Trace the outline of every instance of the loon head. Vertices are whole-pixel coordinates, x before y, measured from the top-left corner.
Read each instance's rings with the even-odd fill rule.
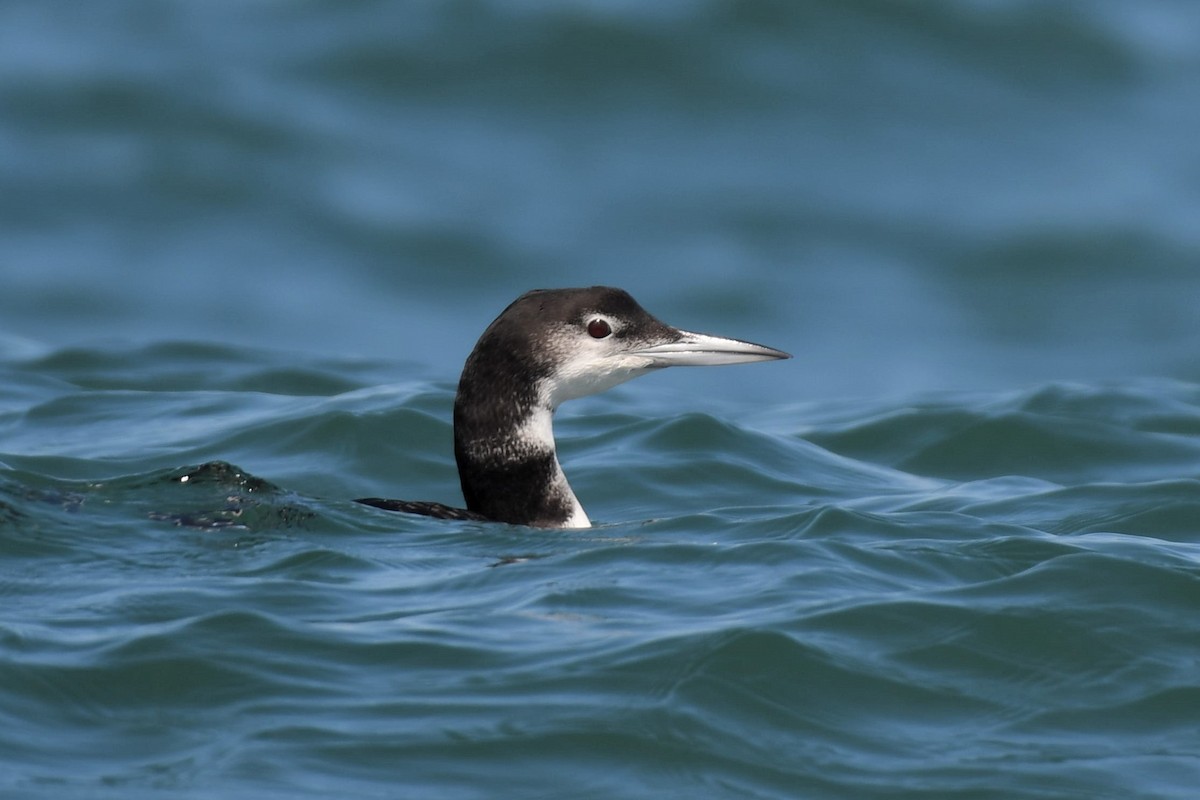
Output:
[[[608,287],[530,291],[516,299],[486,329],[468,358],[460,379],[454,409],[455,454],[468,511],[491,520],[544,527],[587,527],[590,522],[566,480],[556,456],[551,419],[554,410],[565,401],[597,393],[648,372],[670,366],[708,366],[790,358],[787,353],[753,343],[681,330],[664,324],[644,310],[626,291]]]

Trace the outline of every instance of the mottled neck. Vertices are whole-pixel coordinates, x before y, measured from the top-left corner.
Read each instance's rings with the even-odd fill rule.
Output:
[[[455,452],[462,491],[468,510],[502,522],[540,527],[590,527],[590,521],[568,483],[557,459],[552,424],[552,410],[535,383],[506,387],[503,381],[485,382],[465,371],[455,402],[454,420]]]

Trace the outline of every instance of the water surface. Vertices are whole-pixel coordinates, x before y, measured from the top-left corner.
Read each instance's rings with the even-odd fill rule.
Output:
[[[16,797],[365,797],[1192,798],[1199,783],[1200,523],[1200,167],[1193,133],[1200,125],[1200,15],[1192,2],[823,2],[200,4],[123,0],[89,7],[11,1],[0,17],[0,722],[0,794]],[[790,362],[662,373],[564,407],[555,422],[566,471],[597,527],[561,533],[388,514],[349,501],[364,494],[459,503],[449,419],[457,371],[484,324],[529,287],[623,285],[658,317],[683,327],[760,341],[796,354]]]

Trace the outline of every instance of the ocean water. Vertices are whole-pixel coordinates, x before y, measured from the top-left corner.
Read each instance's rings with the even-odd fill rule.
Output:
[[[0,13],[0,797],[1195,798],[1200,781],[1200,156],[1200,8],[1182,0],[1065,2],[630,2],[204,3],[123,0],[86,6],[15,1]],[[619,284],[668,323],[775,345],[796,355],[790,362],[664,372],[564,406],[555,421],[562,462],[596,527],[555,532],[391,514],[351,502],[366,494],[460,504],[449,419],[457,373],[477,334],[513,297],[531,287]]]

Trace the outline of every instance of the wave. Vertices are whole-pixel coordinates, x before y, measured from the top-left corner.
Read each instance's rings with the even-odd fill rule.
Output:
[[[733,796],[964,796],[984,789],[1027,798],[1112,793],[1184,796],[1195,786],[1192,657],[1200,582],[1200,387],[1188,383],[1056,384],[1002,394],[953,394],[677,414],[671,402],[632,402],[620,392],[591,399],[557,422],[565,467],[601,525],[589,530],[555,532],[382,513],[348,501],[366,488],[455,503],[448,385],[417,380],[379,388],[374,367],[337,362],[284,374],[271,353],[165,346],[129,351],[68,351],[4,365],[0,491],[0,593],[9,609],[0,627],[0,713],[7,789],[122,787],[131,792],[247,786],[245,774],[267,774],[283,794],[328,784],[350,791],[386,784],[455,795],[484,785],[512,794],[548,792],[568,777],[582,795],[699,793]],[[75,764],[71,778],[56,778],[60,757]]]

